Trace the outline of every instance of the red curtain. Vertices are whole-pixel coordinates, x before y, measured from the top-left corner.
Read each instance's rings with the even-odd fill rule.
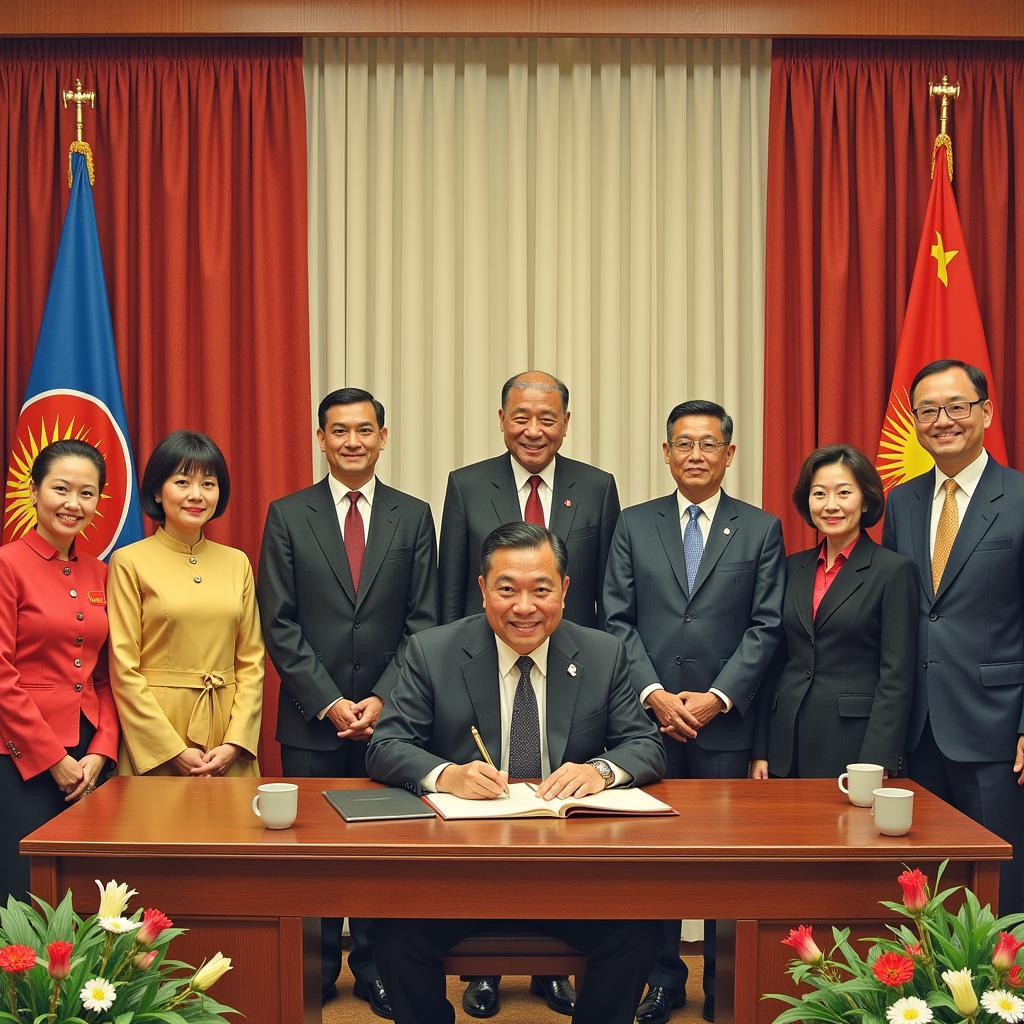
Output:
[[[789,551],[811,546],[815,536],[798,516],[789,497],[803,459],[816,445],[844,441],[858,446],[874,460],[930,184],[930,153],[938,129],[937,101],[928,97],[928,81],[941,81],[943,74],[962,85],[950,126],[955,158],[954,188],[993,363],[993,396],[1001,410],[1012,465],[1024,464],[1024,355],[1019,353],[1024,307],[1024,45],[998,43],[793,41],[773,44],[767,191],[764,476],[764,507],[782,516]]]
[[[229,510],[208,531],[212,538],[244,549],[255,564],[266,507],[271,499],[309,483],[311,474],[306,225],[306,142],[301,40],[172,40],[37,40],[0,42],[0,108],[5,139],[0,151],[0,320],[3,368],[0,426],[6,458],[24,393],[67,200],[67,150],[74,136],[74,112],[62,109],[61,92],[79,80],[97,95],[95,111],[86,109],[86,137],[96,158],[95,202],[129,425],[140,471],[155,443],[170,430],[185,427],[209,433],[223,447],[232,474]],[[280,759],[273,739],[277,681],[268,677],[260,762],[265,774],[279,773]]]

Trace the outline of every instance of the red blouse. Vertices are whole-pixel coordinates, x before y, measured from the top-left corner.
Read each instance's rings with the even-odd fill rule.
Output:
[[[812,619],[816,617],[820,604],[832,583],[846,562],[850,554],[860,538],[859,533],[847,546],[838,553],[831,568],[826,568],[826,542],[822,543],[819,553],[817,567],[814,582],[812,604]]]

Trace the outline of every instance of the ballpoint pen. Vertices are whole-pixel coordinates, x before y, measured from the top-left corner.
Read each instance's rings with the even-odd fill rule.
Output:
[[[497,768],[490,756],[479,732],[476,726],[472,724],[471,729],[471,734],[478,749],[485,762],[492,768]],[[505,796],[510,797],[510,793],[506,784],[504,792]]]

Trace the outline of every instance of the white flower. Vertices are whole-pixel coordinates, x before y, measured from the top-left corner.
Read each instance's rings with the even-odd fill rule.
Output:
[[[924,1000],[916,997],[906,997],[898,1000],[886,1009],[886,1017],[889,1024],[907,1024],[907,1022],[914,1022],[914,1024],[927,1024],[933,1020],[933,1013]]]
[[[191,987],[197,991],[206,991],[224,974],[232,968],[231,959],[223,956],[219,950],[209,961],[198,969],[191,982]]]
[[[113,879],[104,886],[99,880],[95,880],[100,892],[100,905],[96,915],[101,918],[117,918],[123,915],[128,903],[129,898],[137,894],[136,889],[129,890],[126,883],[118,883]]]
[[[114,986],[105,979],[98,977],[87,982],[79,994],[85,1009],[93,1011],[101,1011],[109,1009],[116,998],[116,992]]]
[[[964,968],[956,971],[948,970],[942,973],[941,977],[950,989],[957,1010],[965,1017],[972,1017],[977,1013],[978,1001],[972,985],[973,976],[970,968]]]
[[[983,993],[981,999],[981,1005],[990,1013],[1011,1024],[1024,1021],[1024,1000],[1004,989]]]
[[[113,916],[111,917],[99,917],[97,922],[102,929],[113,934],[127,934],[141,927],[142,922],[134,922],[127,918],[120,916]]]

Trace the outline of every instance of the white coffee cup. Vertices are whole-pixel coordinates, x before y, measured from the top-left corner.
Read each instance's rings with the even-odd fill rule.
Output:
[[[254,814],[261,819],[267,829],[285,829],[293,824],[297,815],[297,807],[298,785],[283,783],[271,783],[258,786],[257,792],[252,801],[252,809]]]
[[[901,836],[908,832],[912,823],[914,794],[912,790],[893,787],[877,788],[873,793],[874,801],[872,812],[877,830],[884,835]]]
[[[855,806],[871,807],[873,798],[873,792],[882,786],[884,769],[881,765],[866,763],[847,764],[847,771],[840,775],[837,782],[839,788]]]

